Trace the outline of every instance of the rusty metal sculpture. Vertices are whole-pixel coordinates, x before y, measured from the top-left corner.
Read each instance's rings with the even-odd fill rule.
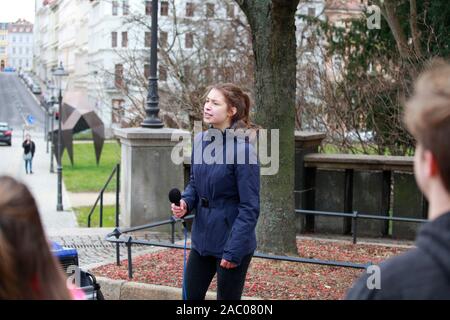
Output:
[[[62,144],[61,157],[65,149],[67,149],[72,166],[73,164],[73,135],[88,129],[92,130],[97,166],[99,163],[102,149],[104,144],[105,136],[105,129],[102,121],[88,101],[87,95],[83,92],[79,91],[70,91],[65,93],[62,105],[62,114],[61,118],[62,122]]]

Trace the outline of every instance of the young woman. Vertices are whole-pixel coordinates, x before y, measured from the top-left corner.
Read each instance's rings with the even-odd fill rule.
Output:
[[[81,290],[73,289],[69,290],[66,284],[66,277],[56,258],[52,255],[49,243],[45,237],[38,210],[34,199],[25,185],[11,178],[2,176],[0,180],[0,300],[9,299],[45,300],[62,299],[83,299]]]
[[[32,167],[32,161],[34,156],[35,150],[35,144],[31,139],[31,135],[27,134],[22,146],[24,150],[24,155],[23,155],[25,162],[25,164],[26,174],[31,173],[29,174],[33,174]]]
[[[210,87],[206,90],[203,120],[210,128],[195,136],[193,145],[190,182],[183,193],[179,206],[172,204],[172,211],[175,217],[181,218],[195,208],[196,212],[192,230],[192,248],[188,260],[183,291],[183,296],[190,300],[203,300],[215,273],[217,273],[217,299],[236,300],[241,298],[248,267],[256,247],[255,228],[259,214],[260,169],[253,143],[256,138],[256,127],[249,121],[250,97],[234,84],[219,84]],[[228,129],[250,129],[243,135]],[[215,149],[209,155],[207,150]],[[215,161],[210,161],[209,157],[213,157]]]

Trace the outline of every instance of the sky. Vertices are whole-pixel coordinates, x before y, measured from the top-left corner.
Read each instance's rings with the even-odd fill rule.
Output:
[[[21,18],[29,21],[34,23],[35,0],[0,0],[0,22],[14,22]]]

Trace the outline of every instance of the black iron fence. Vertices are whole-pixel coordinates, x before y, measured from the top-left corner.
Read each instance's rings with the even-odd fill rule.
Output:
[[[306,210],[296,209],[295,212],[299,214],[308,215],[316,215],[323,216],[351,218],[351,231],[353,238],[353,243],[356,244],[357,242],[357,231],[358,219],[367,219],[403,222],[423,223],[428,221],[425,219],[410,218],[385,216],[364,214],[359,213],[356,211],[352,213],[348,213],[332,212],[324,211]]]
[[[179,249],[184,249],[184,245],[175,244],[175,224],[181,222],[171,217],[171,219],[134,227],[128,228],[123,228],[116,227],[113,232],[107,235],[106,240],[113,243],[116,243],[116,264],[120,266],[120,253],[119,244],[125,244],[127,248],[128,270],[128,275],[129,279],[133,279],[132,252],[132,245],[141,245]],[[371,263],[366,264],[318,259],[278,255],[273,255],[255,252],[254,257],[273,260],[322,265],[326,266],[341,267],[361,269],[366,269]],[[133,239],[133,235],[128,235],[129,233],[139,231],[151,229],[159,226],[172,224],[171,238],[171,242],[165,242]],[[184,218],[184,220],[188,220],[193,219],[194,215],[190,215]],[[187,245],[187,249],[191,249],[191,247]]]

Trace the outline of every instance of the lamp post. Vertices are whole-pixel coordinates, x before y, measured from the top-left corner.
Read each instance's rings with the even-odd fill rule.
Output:
[[[61,138],[62,132],[62,78],[68,75],[65,71],[63,66],[61,61],[59,67],[57,67],[53,73],[55,79],[55,83],[58,90],[59,89],[58,105],[59,110],[58,123],[58,137],[57,160],[57,171],[58,179],[57,211],[63,211],[62,196],[62,162],[61,155],[62,147],[61,143],[62,137]]]
[[[158,0],[152,0],[151,35],[150,71],[149,84],[146,106],[145,110],[146,116],[140,127],[151,128],[162,128],[164,125],[158,116],[159,110],[158,82],[157,73],[157,43],[158,15]]]
[[[51,119],[51,133],[50,137],[51,137],[51,144],[50,156],[51,154],[50,161],[50,172],[53,173],[54,173],[54,160],[53,162],[54,156],[54,118],[55,114],[54,111],[54,107],[56,103],[56,98],[52,94],[51,101],[50,115]]]
[[[46,106],[46,110],[45,129],[46,149],[46,153],[49,153],[49,149],[50,133],[49,135],[50,128],[51,116],[53,105],[53,87],[49,86],[48,87],[48,92],[45,96],[44,98]],[[50,100],[49,102],[48,98],[48,93],[51,93]]]
[[[44,135],[46,143],[46,152],[48,155],[49,151],[49,113],[49,109],[51,106],[51,105],[44,97],[44,101],[46,110],[45,116],[46,114],[45,121]]]

